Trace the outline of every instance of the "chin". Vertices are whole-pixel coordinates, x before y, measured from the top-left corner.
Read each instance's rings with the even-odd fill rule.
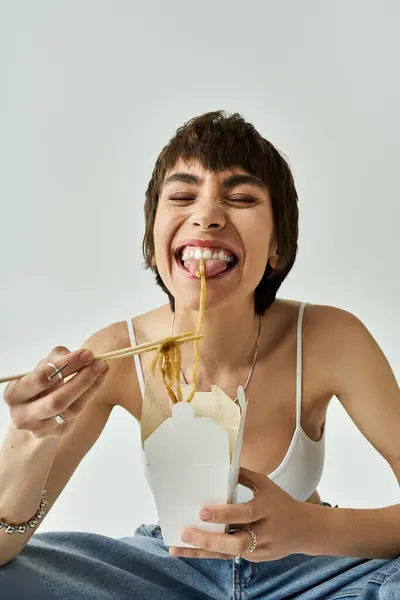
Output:
[[[215,277],[207,277],[206,282],[206,293],[205,312],[223,309],[243,300],[248,294],[243,289],[241,272],[237,266]],[[198,311],[200,299],[200,280],[196,277],[189,274],[180,266],[173,264],[171,271],[167,272],[164,281],[166,286],[174,298],[176,308],[193,311]]]

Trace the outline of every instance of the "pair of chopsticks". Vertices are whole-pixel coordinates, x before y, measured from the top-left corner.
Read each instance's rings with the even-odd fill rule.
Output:
[[[127,357],[146,352],[157,350],[161,344],[171,341],[177,343],[180,345],[203,338],[203,335],[194,335],[193,332],[187,332],[179,335],[150,342],[106,353],[95,355],[93,359],[105,360],[103,361],[114,360],[120,358]],[[1,378],[0,379],[0,384],[20,379],[28,374],[29,372]]]

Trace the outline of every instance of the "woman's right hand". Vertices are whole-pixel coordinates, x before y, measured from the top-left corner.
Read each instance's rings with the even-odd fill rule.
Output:
[[[9,408],[13,428],[30,431],[37,438],[62,436],[67,433],[77,417],[88,403],[96,391],[100,387],[109,368],[108,364],[104,361],[94,360],[92,352],[82,349],[72,352],[63,346],[56,346],[46,358],[42,359],[32,371],[20,379],[10,382],[6,388],[3,397]],[[61,372],[63,379],[58,375],[49,380],[49,376],[54,372],[54,368],[46,363],[51,362],[57,369],[68,362],[68,366]],[[58,413],[67,423],[61,426],[54,418]],[[105,367],[107,371],[101,372],[97,371],[97,367]],[[82,357],[83,352],[89,352],[89,357]],[[64,378],[72,375],[67,382]]]

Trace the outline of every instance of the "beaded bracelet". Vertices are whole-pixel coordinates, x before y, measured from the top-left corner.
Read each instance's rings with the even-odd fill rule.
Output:
[[[41,496],[40,507],[33,517],[27,523],[17,524],[9,524],[2,519],[0,519],[0,530],[5,528],[5,533],[9,534],[18,533],[23,534],[27,531],[28,527],[32,528],[36,527],[39,520],[43,518],[44,514],[43,508],[49,503],[46,497],[46,489],[44,489]]]

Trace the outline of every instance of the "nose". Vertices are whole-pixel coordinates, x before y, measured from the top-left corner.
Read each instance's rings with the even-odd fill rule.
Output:
[[[197,204],[191,218],[192,225],[198,228],[202,231],[216,230],[220,230],[224,228],[226,224],[226,218],[224,210],[220,203],[212,199]]]

